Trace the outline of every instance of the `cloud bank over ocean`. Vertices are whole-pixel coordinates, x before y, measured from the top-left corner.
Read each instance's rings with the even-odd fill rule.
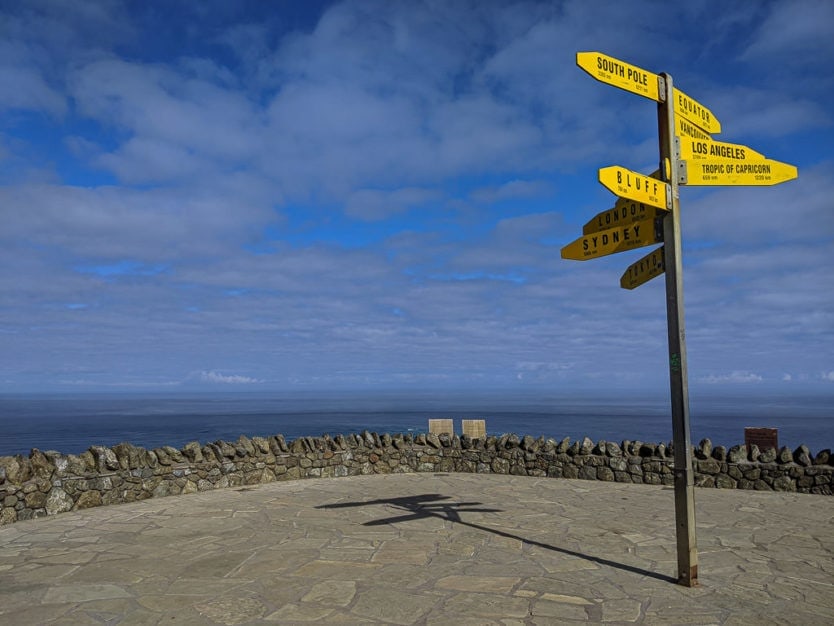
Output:
[[[829,389],[834,381],[834,164],[831,157],[834,42],[834,9],[829,2],[767,2],[734,6],[712,0],[661,7],[655,2],[470,2],[132,3],[115,1],[82,3],[21,2],[0,7],[0,219],[0,393],[37,390],[208,387],[274,390],[300,388],[664,389],[668,383],[663,279],[656,279],[630,293],[618,287],[620,273],[648,249],[580,263],[561,260],[559,252],[595,214],[613,206],[615,198],[597,183],[597,169],[615,164],[646,173],[657,169],[656,114],[652,102],[592,80],[574,64],[576,51],[598,50],[655,72],[668,71],[686,93],[711,108],[724,127],[719,139],[744,145],[799,168],[799,179],[773,188],[682,188],[683,256],[689,371],[693,384]]]

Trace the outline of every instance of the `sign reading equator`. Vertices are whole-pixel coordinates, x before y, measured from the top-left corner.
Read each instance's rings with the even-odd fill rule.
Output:
[[[684,118],[710,134],[721,132],[721,124],[710,110],[706,107],[676,88],[673,92],[674,101],[673,106],[676,115]]]
[[[598,176],[599,182],[616,195],[622,197],[663,209],[667,209],[671,190],[668,184],[655,178],[641,174],[620,166],[611,166],[599,169]]]

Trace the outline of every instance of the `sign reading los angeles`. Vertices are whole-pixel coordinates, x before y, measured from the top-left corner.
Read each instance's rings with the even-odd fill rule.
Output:
[[[718,159],[729,159],[742,162],[747,161],[762,161],[765,156],[744,145],[687,137],[680,137],[681,158],[686,161]]]
[[[708,108],[675,87],[670,74],[656,74],[599,52],[579,52],[576,56],[577,65],[597,80],[657,102],[660,166],[658,171],[647,175],[616,165],[598,169],[598,181],[618,197],[613,207],[599,213],[584,225],[581,236],[561,249],[562,258],[581,261],[627,251],[662,242],[660,246],[627,267],[620,280],[620,287],[631,290],[661,275],[665,275],[668,349],[674,450],[675,528],[678,559],[678,583],[688,586],[698,585],[698,569],[695,525],[694,476],[690,436],[685,335],[683,320],[682,264],[679,252],[681,242],[679,189],[681,185],[698,186],[727,185],[771,185],[797,178],[797,167],[773,160],[747,146],[714,140],[712,135],[721,132],[721,123]]]

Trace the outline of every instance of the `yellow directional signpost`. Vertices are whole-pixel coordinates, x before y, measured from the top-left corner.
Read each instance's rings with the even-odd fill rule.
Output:
[[[716,141],[710,135],[721,132],[721,124],[709,109],[673,86],[672,77],[666,73],[656,74],[599,52],[579,52],[576,56],[577,65],[597,80],[657,102],[660,170],[648,176],[616,165],[599,169],[599,182],[619,197],[614,207],[598,214],[583,227],[583,235],[561,249],[562,258],[581,261],[630,250],[663,241],[663,245],[629,266],[621,277],[621,288],[633,289],[665,273],[670,384],[674,453],[674,476],[677,554],[678,558],[677,582],[686,586],[698,585],[698,561],[695,531],[694,486],[691,452],[682,277],[679,185],[771,185],[797,178],[797,170],[794,166],[769,159],[746,146]]]
[[[692,186],[764,186],[777,184],[797,178],[798,174],[795,166],[768,159],[752,160],[719,159],[695,160],[687,162],[685,184]]]
[[[682,138],[687,137],[704,140],[711,140],[711,136],[684,118],[680,117],[676,117],[676,134]]]
[[[655,178],[650,177],[619,166],[609,166],[599,170],[598,174],[599,182],[609,190],[621,197],[640,202],[666,210],[671,202],[671,189],[669,185]]]
[[[586,235],[622,225],[630,224],[658,216],[659,210],[655,207],[639,202],[625,198],[619,198],[614,207],[598,214],[583,226],[583,234]]]
[[[685,119],[694,124],[708,133],[721,133],[721,124],[709,109],[677,89],[673,89],[673,97],[674,111],[675,115]]]
[[[579,52],[576,56],[577,65],[598,80],[656,101],[659,101],[658,84],[658,75],[598,52]]]
[[[620,286],[625,289],[633,289],[664,273],[665,269],[664,256],[664,247],[661,246],[628,267],[621,277],[620,282]]]
[[[662,224],[651,217],[646,219],[584,235],[561,249],[561,258],[576,260],[585,260],[608,255],[649,245],[662,241]]]
[[[729,159],[737,161],[765,160],[765,155],[759,153],[744,145],[723,142],[702,138],[680,137],[680,142],[681,159],[686,161],[719,159]]]

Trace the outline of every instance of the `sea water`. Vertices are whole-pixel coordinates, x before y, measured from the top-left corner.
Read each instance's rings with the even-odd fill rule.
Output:
[[[179,447],[194,440],[203,444],[219,440],[234,441],[242,434],[249,437],[282,434],[288,441],[298,437],[360,433],[365,430],[381,433],[427,433],[429,418],[453,418],[456,432],[461,433],[460,419],[485,419],[487,434],[515,433],[522,436],[603,440],[620,442],[624,439],[666,443],[672,439],[669,397],[634,394],[602,397],[594,394],[534,394],[491,392],[329,392],[266,393],[0,395],[0,455],[27,454],[33,448],[77,454],[96,444],[110,446],[125,441],[148,449],[164,445]],[[710,437],[714,445],[731,446],[743,442],[745,426],[778,428],[779,445],[795,447],[804,442],[813,452],[834,446],[834,395],[816,393],[799,396],[691,395],[691,442]]]

